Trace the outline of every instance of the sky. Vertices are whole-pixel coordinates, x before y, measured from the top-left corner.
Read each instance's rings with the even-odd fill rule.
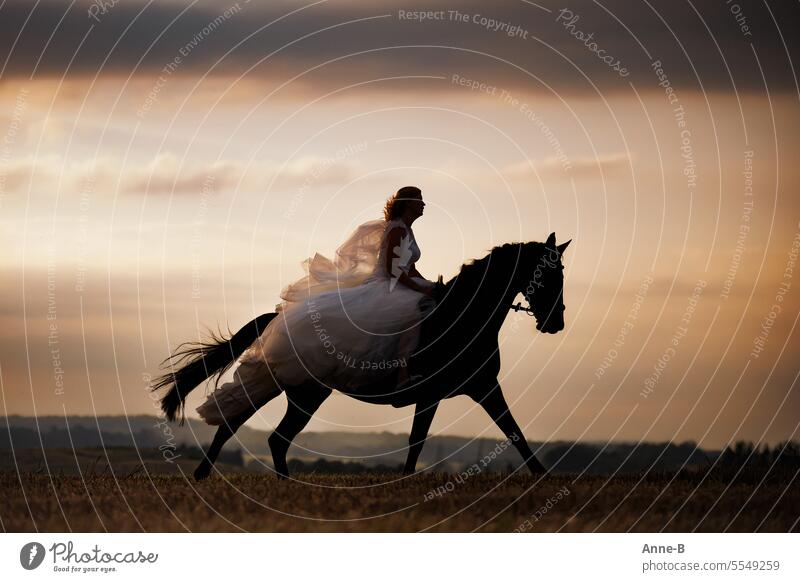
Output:
[[[384,200],[404,184],[421,187],[428,207],[414,229],[423,254],[418,269],[429,278],[455,276],[461,264],[505,242],[544,240],[550,232],[572,242],[565,256],[566,328],[558,335],[539,334],[529,316],[510,313],[501,334],[501,386],[529,440],[688,441],[715,448],[741,439],[772,443],[798,437],[798,318],[800,314],[800,170],[797,2],[570,2],[506,0],[499,2],[184,2],[9,1],[0,6],[0,386],[3,414],[154,414],[157,408],[147,385],[170,350],[211,330],[235,328],[276,306],[281,288],[302,274],[301,261],[317,252],[330,256],[357,224],[380,216]],[[307,430],[408,432],[414,409],[370,406],[336,394],[322,406]],[[440,405],[431,433],[501,436],[483,411],[463,396]],[[269,404],[249,424],[265,429],[275,425],[286,407],[282,400]],[[204,400],[201,388],[187,402],[190,412]]]

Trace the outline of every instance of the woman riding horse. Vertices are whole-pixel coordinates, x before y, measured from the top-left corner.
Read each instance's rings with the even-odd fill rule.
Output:
[[[207,378],[221,375],[241,355],[233,380],[214,391],[197,410],[208,423],[220,426],[204,460],[194,474],[199,479],[207,477],[223,444],[262,406],[285,390],[289,402],[286,415],[269,439],[277,475],[287,477],[286,453],[293,438],[300,432],[333,389],[368,403],[416,406],[405,473],[413,472],[438,404],[443,399],[462,394],[470,396],[484,408],[519,451],[532,473],[544,473],[508,408],[497,380],[500,367],[498,334],[509,309],[521,309],[536,317],[539,332],[556,333],[564,328],[562,255],[569,242],[557,246],[553,232],[544,243],[513,243],[494,248],[485,258],[463,265],[458,275],[445,284],[434,284],[422,277],[413,265],[421,255],[410,226],[425,208],[420,191],[406,186],[387,202],[384,220],[362,224],[338,250],[334,262],[318,255],[306,262],[309,275],[284,289],[277,313],[261,315],[230,338],[191,345],[173,355],[184,366],[157,379],[153,388],[172,387],[162,398],[162,408],[169,420],[174,420],[190,390]],[[513,299],[522,292],[530,307],[514,306]],[[407,375],[411,366],[418,375]]]

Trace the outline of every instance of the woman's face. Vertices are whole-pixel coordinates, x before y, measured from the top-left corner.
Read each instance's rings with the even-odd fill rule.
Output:
[[[417,218],[423,214],[425,205],[421,195],[411,198],[407,203],[406,210],[413,218]]]

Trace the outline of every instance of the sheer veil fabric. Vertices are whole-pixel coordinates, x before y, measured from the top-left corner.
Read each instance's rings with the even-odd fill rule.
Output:
[[[281,294],[282,302],[276,307],[277,315],[241,357],[232,381],[224,384],[210,394],[197,411],[208,424],[219,424],[269,400],[277,392],[288,386],[297,386],[312,379],[344,391],[361,391],[372,389],[382,393],[391,391],[391,378],[398,368],[407,366],[410,353],[418,342],[420,320],[429,306],[428,302],[419,302],[425,295],[397,282],[387,271],[387,256],[391,267],[407,272],[421,255],[412,230],[400,219],[390,221],[372,220],[359,225],[337,250],[333,260],[318,253],[303,262],[306,275],[285,287]],[[406,231],[398,250],[387,248],[387,234],[398,226]],[[430,287],[434,284],[426,279],[414,278],[419,283]]]

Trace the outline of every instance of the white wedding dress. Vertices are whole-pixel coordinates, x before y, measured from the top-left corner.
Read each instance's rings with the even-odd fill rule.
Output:
[[[360,225],[337,251],[333,261],[319,254],[303,262],[307,275],[286,287],[280,295],[284,301],[275,309],[278,313],[261,335],[242,355],[232,381],[224,384],[210,394],[197,411],[208,424],[217,425],[264,404],[284,388],[299,385],[312,379],[346,392],[378,386],[383,393],[391,391],[391,385],[380,385],[381,378],[389,381],[398,368],[407,366],[410,353],[416,347],[422,315],[432,306],[430,301],[419,301],[426,296],[396,281],[401,270],[407,273],[421,255],[412,230],[400,219],[390,220],[373,220]],[[387,248],[387,235],[396,226],[405,230],[400,246],[392,250]],[[430,280],[414,277],[420,285],[434,286]],[[387,273],[387,260],[391,263],[392,276]]]

